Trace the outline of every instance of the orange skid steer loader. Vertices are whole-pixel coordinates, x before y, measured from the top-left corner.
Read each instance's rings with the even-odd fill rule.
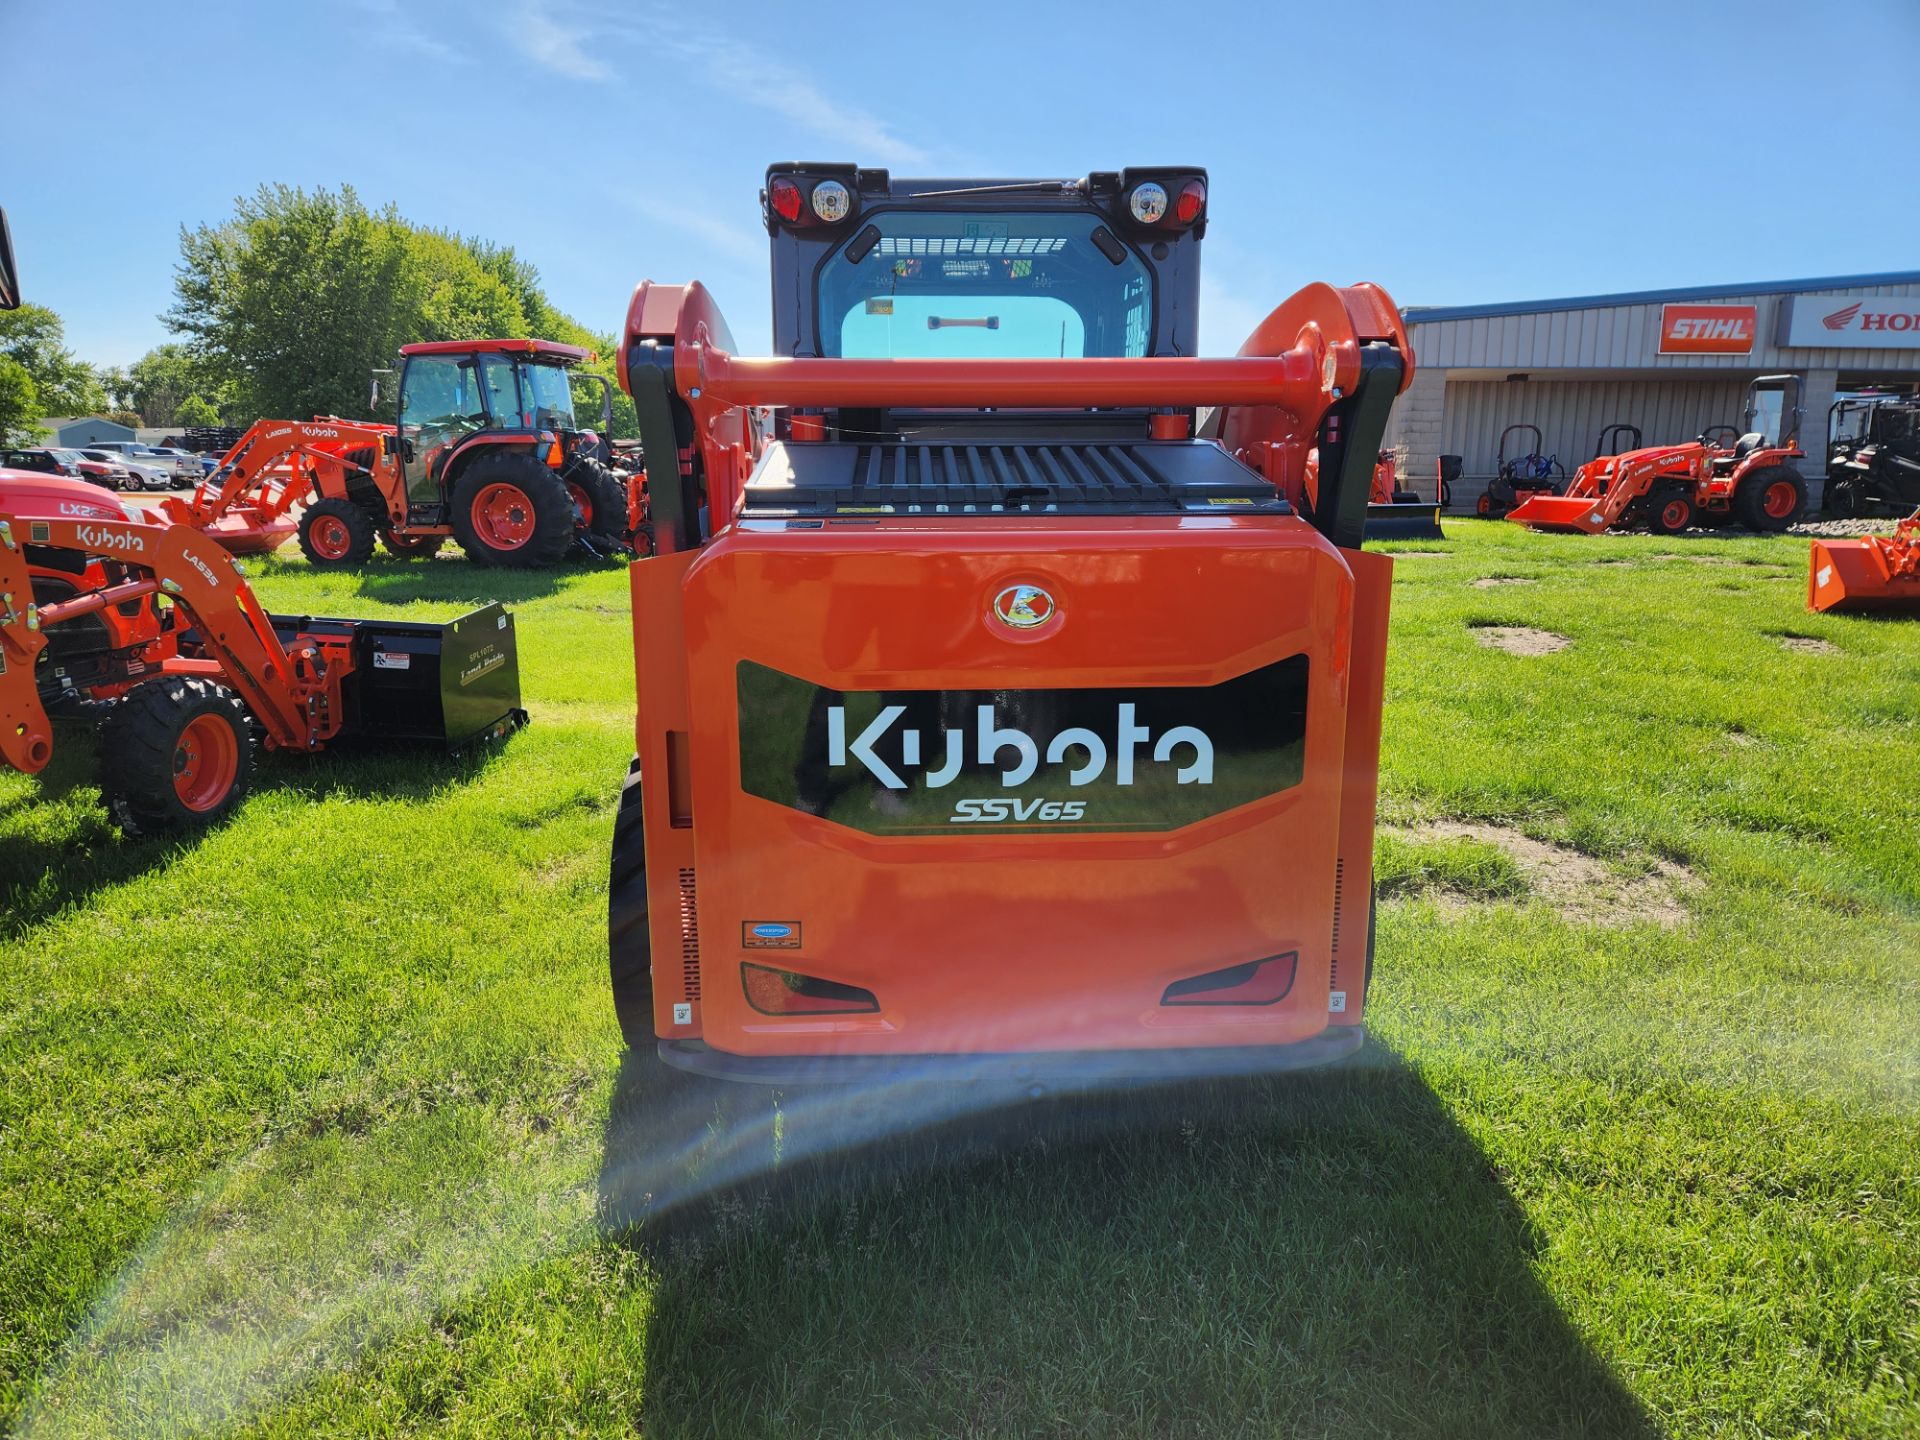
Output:
[[[777,359],[738,358],[719,310],[700,284],[638,286],[621,335],[621,376],[640,417],[656,553],[631,565],[638,700],[635,759],[616,818],[609,914],[612,997],[628,1042],[701,1074],[781,1082],[897,1074],[1144,1077],[1261,1069],[1333,1059],[1360,1044],[1372,954],[1370,881],[1391,560],[1361,551],[1372,475],[1393,399],[1412,377],[1413,357],[1396,306],[1377,287],[1310,285],[1271,312],[1233,359],[1193,357],[1207,178],[1199,168],[1130,169],[1066,181],[906,180],[851,165],[777,165],[766,176]]]
[[[1791,462],[1805,457],[1797,445],[1800,381],[1796,375],[1758,377],[1748,388],[1747,425],[1765,424],[1782,439],[1771,441],[1765,431],[1751,429],[1727,447],[1700,440],[1600,456],[1580,467],[1563,495],[1530,495],[1506,517],[1531,529],[1592,534],[1615,528],[1643,528],[1674,535],[1694,526],[1734,523],[1762,533],[1785,531],[1805,511],[1806,485]]]
[[[601,387],[602,431],[583,428],[575,417],[572,374],[593,352],[540,339],[426,342],[404,347],[397,425],[322,416],[308,422],[263,419],[250,428],[188,499],[170,497],[161,504],[169,519],[205,530],[234,554],[269,552],[295,533],[308,560],[320,567],[359,567],[370,558],[377,540],[399,557],[432,557],[451,536],[475,563],[519,567],[555,565],[576,546],[597,553],[626,549],[629,537],[627,489],[607,466],[601,438],[610,414],[610,389],[602,376],[588,376]]]

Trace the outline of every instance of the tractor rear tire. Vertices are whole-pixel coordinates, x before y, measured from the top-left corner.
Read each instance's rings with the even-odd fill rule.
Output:
[[[245,796],[253,772],[254,744],[247,706],[235,692],[213,681],[179,677],[165,677],[140,684],[111,706],[100,727],[97,748],[102,795],[110,814],[124,834],[140,835],[210,826],[225,818]]]
[[[355,568],[365,565],[372,556],[376,537],[374,522],[359,506],[346,499],[326,498],[307,507],[298,524],[298,544],[311,564],[322,569]]]
[[[1751,530],[1762,533],[1782,533],[1803,516],[1806,504],[1806,485],[1799,473],[1790,466],[1780,465],[1757,470],[1742,481],[1733,497],[1732,509],[1742,525]]]
[[[389,529],[382,529],[379,534],[380,541],[389,554],[401,559],[432,559],[444,545],[447,537],[436,535],[399,536]]]
[[[509,452],[480,457],[467,467],[453,487],[451,525],[456,539],[473,563],[518,568],[542,568],[560,565],[574,541],[573,502],[567,487],[553,471],[528,454]]]
[[[636,758],[623,785],[614,828],[609,886],[608,927],[610,976],[615,1012],[625,1043],[633,1050],[649,1049],[654,1041],[652,972],[643,825],[641,775]]]
[[[627,491],[618,478],[594,461],[578,461],[566,477],[569,488],[582,513],[576,527],[584,536],[601,537],[625,545],[630,534]]]

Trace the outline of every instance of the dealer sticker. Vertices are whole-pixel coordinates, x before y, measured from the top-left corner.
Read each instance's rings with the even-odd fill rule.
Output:
[[[798,921],[762,921],[758,922],[742,922],[742,947],[751,950],[778,949],[801,949],[801,927]]]

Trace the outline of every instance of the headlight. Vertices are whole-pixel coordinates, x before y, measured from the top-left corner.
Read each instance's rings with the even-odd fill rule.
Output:
[[[1159,222],[1167,212],[1168,196],[1164,187],[1155,182],[1148,181],[1136,186],[1129,197],[1130,212],[1135,220],[1142,224],[1154,224]]]
[[[811,195],[811,208],[822,221],[835,223],[847,217],[851,207],[851,198],[846,186],[837,180],[826,179],[816,183]]]

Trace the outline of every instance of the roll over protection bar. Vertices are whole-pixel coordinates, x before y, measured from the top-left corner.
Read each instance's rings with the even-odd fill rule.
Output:
[[[1320,447],[1318,492],[1303,496],[1305,516],[1337,546],[1359,548],[1374,463],[1393,399],[1413,378],[1413,353],[1400,315],[1387,294],[1372,285],[1305,287],[1268,315],[1235,357],[1084,357],[1053,359],[857,359],[810,357],[744,358],[727,349],[725,323],[704,287],[642,284],[635,291],[620,342],[620,381],[635,401],[648,468],[649,501],[659,550],[680,550],[699,544],[699,487],[704,483],[716,526],[733,513],[760,442],[755,428],[741,419],[749,407],[1225,407],[1224,445],[1238,455],[1252,445],[1293,458]],[[670,465],[679,470],[680,484],[669,483]]]

